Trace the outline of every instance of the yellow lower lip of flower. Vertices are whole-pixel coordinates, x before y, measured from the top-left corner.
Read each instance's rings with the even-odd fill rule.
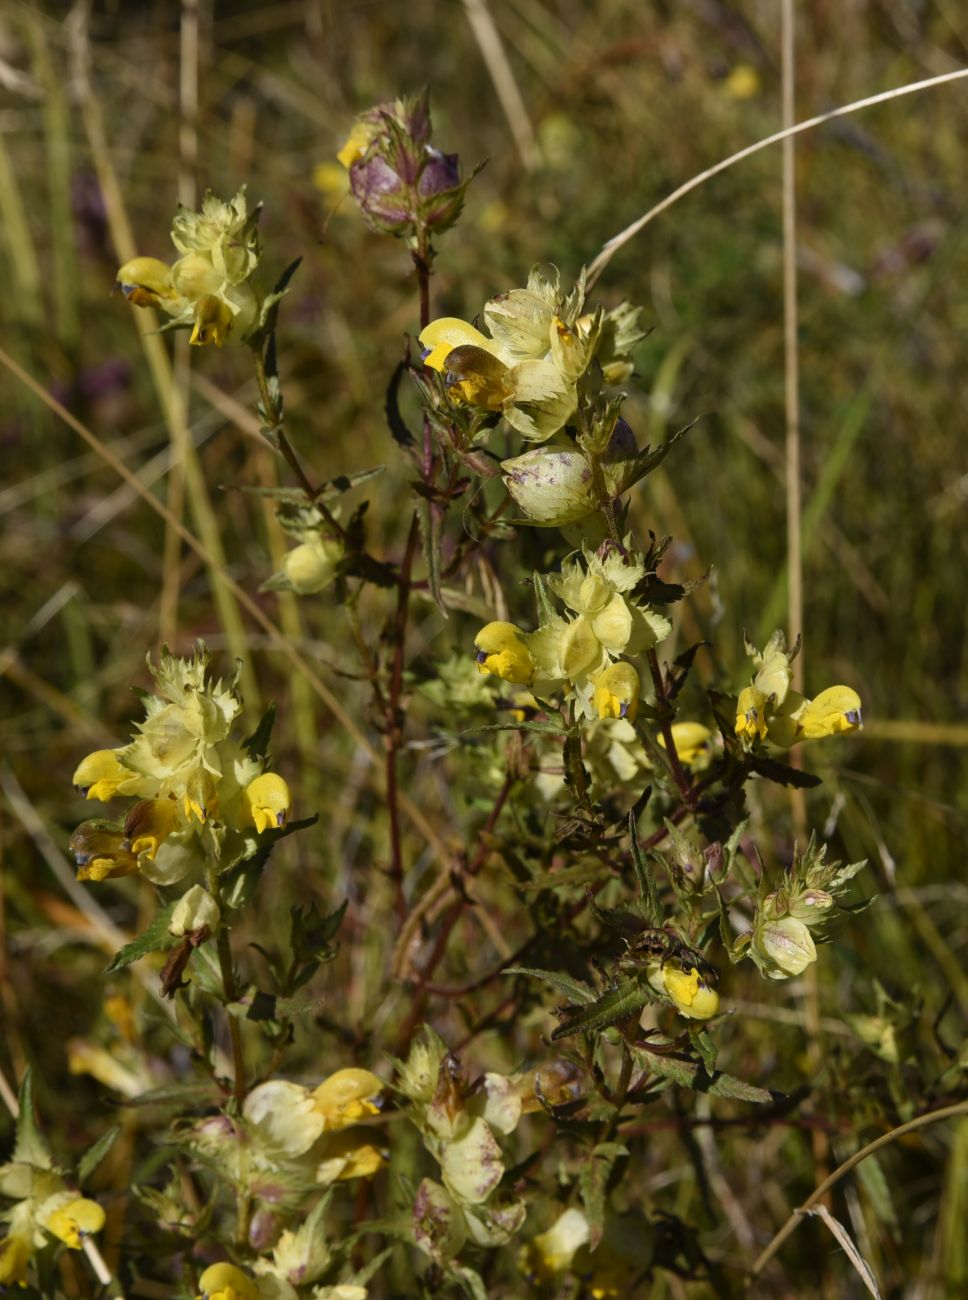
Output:
[[[77,1198],[53,1213],[44,1226],[71,1249],[82,1249],[83,1238],[99,1231],[103,1228],[105,1220],[104,1209],[97,1203],[85,1198]]]
[[[259,1289],[257,1283],[236,1266],[224,1262],[210,1266],[199,1279],[200,1295],[196,1300],[259,1300]]]
[[[0,1242],[0,1286],[6,1287],[14,1285],[25,1287],[27,1283],[27,1267],[32,1251],[30,1241],[19,1235],[13,1235]]]
[[[663,970],[663,982],[666,992],[675,1004],[677,1011],[686,1018],[709,1019],[717,1013],[719,1005],[719,993],[703,980],[696,967],[691,967],[688,972],[667,965]]]
[[[746,687],[738,696],[735,724],[736,736],[753,741],[757,739],[764,740],[767,734],[767,724],[765,716],[767,699],[754,687]]]
[[[290,791],[283,778],[274,773],[264,773],[252,781],[246,788],[244,796],[248,816],[260,834],[268,830],[284,827],[288,819],[290,807]]]
[[[200,299],[196,308],[194,323],[189,343],[198,347],[212,343],[220,349],[228,337],[233,321],[233,314],[230,308],[214,295],[207,295]]]
[[[494,675],[518,685],[530,685],[534,675],[534,664],[527,646],[522,639],[518,628],[509,623],[497,621],[486,625],[475,638],[475,657],[479,672]]]

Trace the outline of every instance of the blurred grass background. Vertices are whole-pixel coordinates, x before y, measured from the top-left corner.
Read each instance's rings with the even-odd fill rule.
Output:
[[[433,313],[473,316],[490,295],[523,282],[533,262],[555,262],[567,283],[611,236],[690,176],[780,126],[779,6],[763,2],[600,0],[372,3],[214,3],[178,4],[7,4],[0,5],[0,317],[6,349],[207,542],[219,543],[231,575],[251,594],[278,563],[281,536],[258,501],[220,486],[272,482],[279,471],[250,420],[255,390],[240,349],[183,358],[168,378],[169,340],[139,344],[140,320],[112,291],[128,223],[138,253],[169,258],[169,223],[178,195],[232,194],[241,182],[265,207],[262,226],[269,272],[304,258],[282,313],[281,362],[292,441],[320,477],[389,464],[370,494],[373,549],[400,549],[409,514],[383,413],[383,389],[418,314],[409,263],[397,244],[366,231],[333,159],[357,111],[429,83],[438,146],[460,152],[466,171],[487,158],[458,229],[440,240]],[[805,573],[805,666],[808,694],[840,680],[861,691],[867,725],[863,737],[807,755],[826,783],[808,798],[808,815],[842,857],[871,859],[864,888],[882,897],[820,961],[828,1088],[844,1109],[828,1116],[836,1158],[930,1100],[924,1081],[867,1079],[875,1059],[841,1051],[841,1010],[873,1010],[872,979],[924,999],[919,1041],[959,1045],[968,1011],[964,853],[968,732],[965,635],[968,472],[962,424],[968,389],[968,225],[963,198],[968,102],[962,82],[837,121],[797,140]],[[36,1059],[65,1133],[79,1139],[99,1091],[88,1079],[64,1083],[63,1037],[92,1032],[100,998],[98,927],[134,925],[135,890],[107,884],[83,906],[54,868],[84,807],[70,790],[70,772],[88,749],[123,740],[147,653],[166,638],[181,651],[200,635],[221,655],[243,647],[263,701],[277,699],[276,767],[293,775],[299,811],[320,810],[329,834],[280,854],[299,897],[353,902],[332,987],[346,986],[345,1034],[368,1016],[402,1016],[404,989],[374,1013],[371,922],[384,906],[385,827],[369,760],[191,551],[175,546],[162,521],[9,371],[1,373],[0,709],[4,1068],[13,1076]],[[634,526],[676,536],[667,579],[714,573],[684,610],[680,645],[701,635],[716,643],[699,668],[707,684],[734,688],[746,672],[741,632],[761,640],[786,615],[780,150],[770,149],[718,177],[670,210],[612,260],[595,295],[641,303],[648,326],[626,415],[644,440],[703,417],[632,504]],[[857,0],[797,6],[797,119],[964,64],[967,17],[948,1]],[[964,1295],[968,1156],[963,1128],[940,1126],[882,1160],[894,1207],[865,1187],[851,1220],[891,1296]],[[779,1129],[733,1148],[726,1174],[758,1243],[814,1185],[809,1145]],[[326,597],[306,605],[258,595],[378,747],[363,687],[334,673],[357,670],[345,622]],[[736,993],[762,1038],[744,1062],[755,1080],[794,1089],[802,1078],[799,1000],[751,980]],[[459,841],[442,779],[430,758],[415,756],[408,787],[449,844]],[[428,607],[415,617],[415,667],[469,643],[470,621],[447,627]],[[518,101],[504,112],[478,35],[489,16]],[[780,798],[763,802],[757,834],[788,852],[789,814]],[[686,1175],[663,1204],[685,1214],[697,1184]],[[260,921],[276,935],[290,903],[287,887]],[[788,1249],[787,1287],[812,1238],[805,1227]],[[858,1279],[845,1269],[830,1295],[860,1295]],[[415,880],[431,864],[411,834]],[[196,453],[171,472],[172,453],[189,441]]]

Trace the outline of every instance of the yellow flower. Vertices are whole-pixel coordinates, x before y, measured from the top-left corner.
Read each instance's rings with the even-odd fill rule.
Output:
[[[366,1117],[379,1114],[379,1107],[374,1101],[382,1091],[384,1086],[381,1080],[370,1071],[357,1068],[345,1068],[334,1073],[316,1087],[312,1095],[316,1109],[323,1117],[326,1132],[344,1128]]]
[[[255,1281],[236,1266],[224,1262],[213,1265],[206,1269],[199,1280],[200,1293],[196,1300],[260,1300],[259,1289]]]
[[[532,1239],[527,1249],[525,1258],[539,1281],[548,1283],[553,1281],[555,1276],[570,1269],[576,1253],[589,1242],[591,1233],[587,1217],[581,1210],[571,1207],[563,1211],[549,1228]]]
[[[227,337],[233,321],[233,316],[229,306],[214,295],[206,295],[199,300],[195,310],[194,322],[190,338],[190,345],[199,346],[213,343],[220,349]]]
[[[184,306],[184,301],[174,285],[170,267],[159,259],[147,257],[135,257],[124,264],[117,273],[117,281],[127,301],[138,307],[160,307],[172,314],[176,314]]]
[[[243,801],[247,809],[248,817],[259,833],[272,829],[277,829],[285,826],[288,819],[290,807],[290,794],[288,786],[282,777],[270,772],[261,775],[248,784],[243,793]]]
[[[741,691],[738,698],[735,725],[736,735],[745,743],[752,745],[757,739],[762,740],[766,738],[767,730],[766,710],[767,698],[754,686],[748,686]]]
[[[748,64],[739,64],[730,71],[723,84],[727,95],[738,100],[746,100],[758,95],[760,88],[760,78],[755,68]]]
[[[638,708],[640,689],[640,682],[638,673],[631,664],[623,661],[614,664],[591,679],[594,689],[594,706],[599,718],[626,718],[630,723],[634,722]]]
[[[336,155],[338,160],[347,171],[356,159],[362,158],[371,142],[380,134],[382,128],[379,122],[362,118],[357,118],[352,127],[349,136]]]
[[[717,1014],[719,1006],[719,993],[705,981],[694,966],[685,971],[671,964],[666,964],[662,969],[662,981],[664,990],[674,1003],[678,1012],[685,1017],[706,1020]]]
[[[685,766],[701,771],[708,767],[711,760],[713,735],[709,728],[697,722],[686,721],[673,723],[671,728],[673,740],[680,761]],[[658,740],[660,747],[665,748],[665,737],[660,733]]]
[[[131,852],[122,833],[97,821],[89,821],[78,827],[72,835],[68,843],[69,851],[73,854],[78,868],[77,879],[83,881],[89,880],[98,882],[108,878],[122,877],[138,870],[137,856]]]
[[[838,685],[826,689],[807,704],[797,718],[799,730],[805,740],[852,732],[862,728],[861,700],[857,692],[846,686]]]
[[[173,831],[183,827],[183,810],[173,798],[160,798],[140,801],[132,807],[125,822],[124,831],[127,848],[137,857],[143,853],[150,859],[155,858],[161,845]]]
[[[324,1185],[337,1181],[344,1181],[361,1177],[372,1178],[387,1161],[386,1152],[374,1145],[371,1133],[364,1129],[346,1129],[325,1140],[315,1174],[317,1183]]]
[[[53,1211],[43,1224],[45,1228],[72,1249],[82,1249],[83,1238],[99,1231],[104,1227],[105,1213],[101,1206],[95,1202],[83,1197],[76,1197]]]
[[[125,781],[129,780],[133,774],[118,759],[119,750],[107,749],[95,751],[85,757],[74,772],[72,782],[76,790],[86,798],[106,802],[113,798]]]
[[[520,630],[512,624],[496,620],[484,626],[475,638],[476,660],[480,672],[494,675],[518,685],[530,685],[534,675],[534,666],[530,652],[522,637]]]
[[[25,1287],[27,1283],[27,1267],[32,1251],[32,1233],[28,1235],[10,1233],[8,1237],[0,1241],[0,1287],[8,1287],[14,1285]]]

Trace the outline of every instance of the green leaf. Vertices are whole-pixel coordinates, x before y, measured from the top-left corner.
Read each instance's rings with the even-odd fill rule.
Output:
[[[29,1164],[37,1168],[46,1169],[52,1168],[52,1160],[50,1150],[37,1122],[33,1092],[32,1069],[27,1067],[19,1090],[15,1145],[12,1158],[14,1162]]]
[[[318,814],[308,818],[289,822],[285,827],[268,829],[257,837],[257,847],[254,853],[223,873],[220,880],[222,902],[230,908],[237,909],[245,905],[253,896],[263,870],[276,843],[294,832],[313,826],[318,820]]]
[[[122,1131],[122,1125],[114,1125],[90,1146],[81,1156],[77,1165],[77,1179],[80,1185],[84,1184],[107,1154]]]
[[[750,769],[758,774],[775,783],[796,788],[812,788],[821,784],[821,778],[813,774],[795,768],[763,755],[751,754],[748,759]]]
[[[565,723],[525,721],[490,724],[484,726],[467,729],[457,734],[463,736],[513,730],[518,731],[527,731],[558,736],[565,736],[578,735],[578,728],[569,728]]]
[[[555,616],[556,612],[554,604],[549,594],[544,576],[537,572],[533,573],[533,583],[537,607],[537,623],[539,627],[551,621]]]
[[[649,862],[640,845],[634,813],[629,814],[629,828],[633,865],[640,892],[643,919],[653,926],[661,925],[663,917],[663,910],[659,901],[656,882]]]
[[[251,757],[264,760],[267,756],[268,746],[276,716],[276,704],[272,701],[264,712],[255,730],[248,738],[243,741],[243,747]]]
[[[863,1187],[879,1220],[893,1227],[897,1227],[898,1221],[891,1194],[890,1186],[876,1155],[869,1155],[856,1168],[856,1176]]]
[[[186,1109],[216,1105],[222,1100],[222,1095],[216,1084],[209,1082],[202,1083],[194,1082],[181,1083],[175,1082],[147,1091],[127,1100],[122,1104],[133,1107],[175,1105]]]
[[[143,933],[118,951],[104,973],[113,974],[125,968],[149,953],[169,950],[183,940],[170,934],[168,928],[177,900],[172,900],[157,913],[151,923]]]
[[[570,1001],[578,1005],[591,1004],[597,996],[595,990],[587,984],[561,973],[526,967],[509,967],[502,973],[506,975],[522,975],[538,979],[548,984]]]
[[[566,1017],[551,1035],[553,1041],[579,1032],[590,1034],[609,1027],[633,1015],[649,1002],[654,1000],[652,992],[646,984],[635,979],[626,979],[594,1001],[573,1012],[566,1013]]]
[[[628,1155],[628,1149],[622,1144],[615,1141],[597,1144],[578,1171],[578,1182],[582,1201],[590,1229],[589,1248],[594,1251],[600,1242],[604,1231],[605,1195],[613,1167],[620,1157]]]
[[[650,1075],[665,1079],[684,1087],[715,1096],[765,1104],[774,1101],[773,1095],[767,1090],[745,1082],[722,1072],[715,1072],[710,1076],[700,1062],[681,1052],[658,1052],[640,1044],[631,1046],[631,1050],[638,1064]]]
[[[405,359],[398,363],[391,376],[386,389],[384,408],[388,426],[394,440],[400,447],[410,447],[415,445],[415,439],[406,424],[399,409],[399,388],[402,377],[410,368],[410,363]]]

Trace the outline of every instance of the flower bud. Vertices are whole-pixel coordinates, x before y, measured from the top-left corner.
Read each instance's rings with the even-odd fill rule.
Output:
[[[833,896],[827,891],[820,889],[809,889],[795,897],[791,904],[790,914],[809,927],[816,924],[821,924],[826,918],[826,914],[833,905],[834,901]]]
[[[573,451],[538,448],[502,462],[504,482],[512,498],[534,524],[544,527],[555,527],[574,522],[595,511],[596,505],[592,482],[592,471],[585,454],[577,449]]]
[[[283,571],[293,590],[299,594],[315,594],[329,585],[335,578],[337,565],[343,554],[343,547],[337,540],[316,535],[311,540],[304,542],[288,552],[283,561]]]
[[[750,951],[762,973],[772,979],[779,980],[801,974],[816,958],[816,948],[809,930],[803,922],[792,916],[787,916],[779,919],[765,921],[755,929]]]
[[[212,936],[217,932],[220,922],[220,910],[214,898],[201,885],[194,885],[179,899],[174,908],[169,923],[169,933],[177,937],[193,934],[206,927]]]

